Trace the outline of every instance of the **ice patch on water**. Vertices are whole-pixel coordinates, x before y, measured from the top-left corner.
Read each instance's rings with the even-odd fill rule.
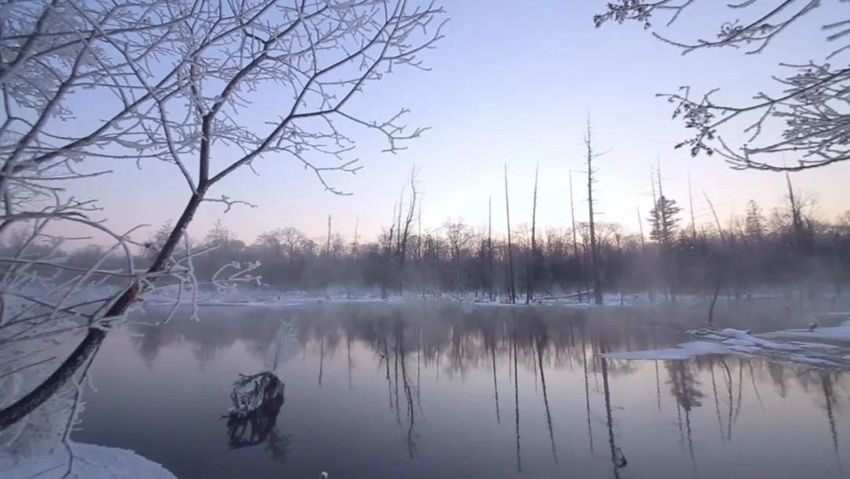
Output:
[[[746,331],[729,328],[718,331],[717,335],[728,338],[723,340],[723,344],[730,346],[751,347],[755,347],[778,350],[794,351],[801,350],[800,346],[792,344],[773,342],[755,336]],[[698,334],[697,331],[691,334]]]
[[[812,342],[781,342],[771,341],[742,330],[728,328],[717,331],[705,329],[688,331],[688,334],[698,340],[682,343],[676,347],[641,351],[608,353],[602,356],[612,359],[637,360],[682,360],[704,355],[738,355],[762,358],[773,361],[803,364],[820,367],[831,367],[850,368],[850,357],[843,348],[834,345]],[[846,328],[850,329],[850,323],[845,323]],[[775,336],[783,331],[769,334]],[[826,335],[831,338],[835,336],[831,334]]]
[[[813,330],[807,329],[793,329],[777,331],[766,334],[763,336],[779,338],[799,338],[844,341],[850,341],[850,321],[847,321],[837,326],[827,327],[817,327]]]
[[[694,341],[681,344],[677,347],[651,350],[603,354],[604,357],[612,359],[641,360],[682,360],[701,355],[716,354],[724,354],[729,352],[729,348],[717,343],[704,341]]]

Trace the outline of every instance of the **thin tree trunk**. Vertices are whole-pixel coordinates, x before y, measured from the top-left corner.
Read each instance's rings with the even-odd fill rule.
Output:
[[[579,273],[578,298],[579,302],[582,303],[583,299],[582,285],[584,281],[583,258],[583,254],[579,255],[577,239],[577,233],[575,219],[575,214],[573,190],[572,175],[572,169],[569,172],[569,188],[570,200],[571,222],[572,236],[573,250],[573,254],[578,265]]]
[[[493,281],[494,263],[492,239],[492,195],[488,201],[488,238],[487,242],[488,256],[488,267],[487,278],[488,293],[490,301],[494,301]]]
[[[534,298],[534,293],[536,268],[536,257],[537,253],[536,240],[536,219],[537,203],[538,177],[539,165],[537,165],[535,171],[535,177],[533,195],[532,227],[531,234],[531,248],[530,259],[527,268],[527,287],[526,304],[530,304]]]
[[[696,243],[696,236],[695,218],[694,213],[693,200],[690,173],[688,176],[688,186],[689,206],[691,222],[691,237],[693,243]]]
[[[598,255],[598,247],[596,239],[595,225],[593,205],[593,172],[592,161],[595,155],[592,148],[591,131],[590,124],[588,120],[586,140],[585,143],[587,151],[587,177],[589,221],[589,227],[593,284],[593,290],[594,300],[596,305],[602,305],[603,301],[601,286],[600,271],[600,267]]]
[[[329,290],[329,286],[331,278],[330,270],[331,260],[330,256],[331,254],[332,221],[332,215],[328,215],[327,229],[327,233],[323,273],[324,279],[323,279],[325,291],[325,297],[330,300]]]
[[[647,256],[647,250],[640,211],[639,206],[637,209],[637,216],[639,228],[641,243],[641,248],[645,259]],[[649,270],[645,272],[647,277],[647,286],[650,302],[654,304],[654,289],[652,280],[651,276],[652,272]]]
[[[506,212],[508,248],[508,291],[510,298],[510,303],[514,304],[516,301],[516,295],[514,275],[514,270],[512,244],[510,220],[509,195],[507,171],[507,166],[506,163],[504,168],[505,186]]]
[[[715,281],[715,286],[708,314],[708,323],[712,326],[714,326],[714,311],[716,303],[720,288],[720,283],[719,279]]]

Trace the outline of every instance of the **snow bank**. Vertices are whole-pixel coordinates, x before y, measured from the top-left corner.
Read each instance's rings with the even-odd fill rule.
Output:
[[[71,473],[66,477],[93,479],[107,478],[134,479],[177,479],[174,475],[160,465],[145,458],[130,450],[79,443],[70,443],[74,456]],[[45,454],[15,464],[10,458],[0,459],[0,476],[6,479],[21,479],[33,477],[46,478],[61,478],[67,471],[69,457],[66,449],[60,446]]]

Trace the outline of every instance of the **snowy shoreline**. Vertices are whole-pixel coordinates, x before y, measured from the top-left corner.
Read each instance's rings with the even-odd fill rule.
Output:
[[[176,476],[159,464],[145,458],[132,450],[73,442],[70,445],[74,455],[71,472],[65,477],[76,477],[90,479],[112,478],[131,479],[176,479]],[[68,471],[69,459],[68,452],[61,444],[46,453],[14,462],[9,458],[0,458],[0,467],[3,471],[2,476],[8,479],[21,479],[34,477],[47,478],[62,478]]]

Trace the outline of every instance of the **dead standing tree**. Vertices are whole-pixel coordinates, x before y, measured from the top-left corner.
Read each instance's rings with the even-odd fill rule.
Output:
[[[537,265],[536,224],[537,202],[539,164],[535,170],[535,177],[533,195],[532,224],[531,235],[531,247],[530,258],[527,267],[527,287],[526,304],[530,304],[534,298],[535,276],[537,272]]]
[[[594,174],[598,171],[593,168],[593,160],[603,155],[595,152],[592,143],[592,130],[590,121],[588,117],[586,133],[583,140],[586,150],[587,184],[588,196],[588,216],[592,275],[594,303],[601,306],[603,302],[600,273],[601,267],[595,228],[594,207],[593,192]]]
[[[509,195],[507,169],[507,164],[504,164],[504,170],[505,188],[506,210],[507,240],[507,251],[508,281],[507,286],[509,298],[509,302],[512,304],[516,302],[516,295],[514,269],[510,219]]]
[[[492,236],[492,195],[488,199],[488,231],[486,247],[487,266],[485,270],[485,281],[489,300],[494,302],[495,298],[493,286],[494,272],[494,258]]]
[[[585,280],[583,261],[583,256],[585,255],[579,253],[577,238],[577,228],[575,220],[575,214],[572,175],[573,171],[569,169],[569,186],[570,208],[571,216],[572,250],[578,268],[579,278],[577,295],[579,303],[583,302],[583,297],[582,286]]]
[[[211,191],[234,172],[268,156],[297,159],[330,192],[342,194],[324,180],[327,172],[356,172],[357,164],[345,157],[355,143],[342,127],[360,127],[377,132],[388,141],[388,152],[399,150],[401,141],[419,137],[423,129],[408,131],[399,121],[405,110],[381,123],[365,119],[347,108],[350,99],[368,83],[376,81],[399,65],[422,67],[417,55],[440,39],[442,9],[432,4],[412,7],[404,0],[365,2],[334,1],[318,3],[271,0],[232,2],[210,0],[191,2],[162,2],[165,12],[179,12],[164,30],[163,38],[152,37],[145,28],[136,26],[135,38],[142,53],[161,47],[157,60],[164,68],[151,69],[147,58],[110,36],[110,31],[81,13],[83,28],[76,27],[66,36],[77,42],[79,65],[90,59],[91,39],[98,38],[111,45],[125,69],[95,85],[116,91],[123,106],[116,115],[96,126],[89,134],[67,141],[64,136],[45,136],[48,147],[38,144],[25,159],[18,153],[4,156],[2,189],[6,190],[7,174],[31,172],[52,161],[66,161],[96,154],[104,145],[103,134],[122,130],[114,141],[146,157],[174,164],[186,182],[190,197],[161,250],[143,276],[148,280],[166,269],[186,229],[203,201],[216,201],[230,208],[235,202],[224,195],[216,199],[208,197]],[[146,288],[137,280],[100,310],[80,343],[47,378],[0,411],[0,430],[16,423],[58,392],[94,355],[109,331],[102,324],[123,315]],[[38,19],[55,17],[58,2],[52,2],[38,15],[23,14],[36,39],[49,24]],[[29,40],[15,41],[16,65],[7,65],[0,77],[14,75],[17,66],[33,60]],[[281,92],[281,84],[290,95],[271,107],[261,97],[270,91]],[[266,117],[264,123],[247,122],[239,115],[249,110]],[[60,78],[79,76],[78,66],[63,64]],[[108,18],[111,5],[104,2],[102,15]],[[46,118],[56,109],[44,108]]]

